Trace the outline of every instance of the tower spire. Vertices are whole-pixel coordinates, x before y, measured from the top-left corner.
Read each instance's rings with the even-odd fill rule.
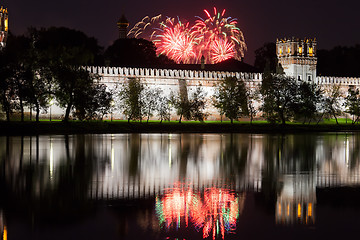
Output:
[[[119,20],[118,19],[117,25],[119,29],[119,37],[120,39],[124,39],[127,38],[127,29],[129,25],[129,23],[125,16],[124,15],[123,13],[122,15]]]

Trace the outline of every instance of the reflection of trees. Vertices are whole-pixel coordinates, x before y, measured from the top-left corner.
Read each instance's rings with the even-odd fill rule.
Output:
[[[202,135],[186,134],[180,134],[179,137],[179,149],[180,153],[178,154],[179,156],[179,175],[180,179],[186,178],[187,169],[187,165],[189,160],[189,157],[192,157],[192,161],[197,162],[200,154],[200,150],[203,143],[203,140]]]
[[[359,166],[360,152],[360,147],[359,149],[360,143],[360,134],[357,133],[357,134],[352,135],[352,143],[349,147],[349,166],[352,171],[356,173],[356,172],[358,169],[359,168],[355,168]]]
[[[281,181],[283,174],[301,174],[303,171],[313,176],[316,165],[316,155],[317,139],[316,135],[308,134],[304,135],[267,135],[264,139],[264,161],[265,165],[263,169],[262,188],[262,193],[265,198],[269,208],[272,209],[276,202],[277,196],[281,191],[283,186]]]
[[[99,156],[96,147],[99,143],[91,136],[75,135],[71,144],[67,135],[64,140],[65,147],[58,166],[49,166],[49,158],[48,153],[44,154],[39,153],[44,150],[40,148],[39,137],[35,137],[35,162],[33,156],[32,137],[24,142],[24,137],[20,137],[20,144],[17,137],[7,137],[6,151],[4,156],[1,156],[2,165],[1,178],[1,192],[3,196],[7,196],[7,202],[6,207],[24,212],[31,211],[32,218],[37,217],[63,217],[65,218],[79,216],[90,209],[87,200],[88,193],[96,165],[99,161],[106,161],[108,158],[105,151],[105,156]],[[57,141],[64,142],[57,137]],[[73,150],[72,154],[69,149]],[[50,167],[54,167],[53,171]]]
[[[249,152],[251,152],[251,145],[249,141],[250,139],[248,135],[229,134],[224,136],[224,146],[221,147],[220,154],[220,158],[221,166],[223,170],[224,176],[234,178],[237,176],[244,176],[245,172],[245,168],[247,163],[248,157]]]
[[[129,142],[130,147],[129,166],[129,175],[130,177],[135,178],[138,176],[139,170],[139,164],[141,164],[141,135],[139,134],[131,134],[128,140]]]

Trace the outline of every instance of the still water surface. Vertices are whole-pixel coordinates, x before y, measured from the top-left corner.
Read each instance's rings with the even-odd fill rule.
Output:
[[[49,136],[0,137],[0,226],[2,239],[184,239],[337,239],[351,236],[358,238],[360,231],[360,133],[329,133],[325,134],[289,135],[245,134],[125,134]]]

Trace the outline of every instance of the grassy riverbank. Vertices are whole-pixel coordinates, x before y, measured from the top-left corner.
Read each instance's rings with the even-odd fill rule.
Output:
[[[293,133],[316,132],[333,132],[360,131],[360,124],[353,125],[349,120],[341,119],[340,124],[336,124],[332,119],[318,124],[289,123],[284,126],[270,124],[264,121],[257,121],[252,124],[248,122],[234,122],[234,124],[227,122],[210,121],[204,122],[185,122],[179,123],[174,121],[161,123],[157,121],[152,121],[148,123],[144,122],[133,122],[129,123],[126,121],[91,121],[87,122],[73,121],[66,123],[59,121],[42,121],[37,123],[28,121],[22,122],[12,121],[14,122],[0,122],[0,135],[25,135],[48,134],[63,134],[100,133]]]

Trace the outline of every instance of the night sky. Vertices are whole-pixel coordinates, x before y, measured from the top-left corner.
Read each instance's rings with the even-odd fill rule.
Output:
[[[0,4],[9,9],[9,29],[16,34],[23,34],[29,26],[40,27],[63,26],[83,31],[89,36],[97,38],[101,46],[108,47],[118,36],[116,22],[123,13],[130,22],[130,27],[147,15],[151,17],[160,13],[172,17],[179,17],[193,22],[196,15],[204,17],[203,9],[211,9],[215,6],[219,9],[227,9],[227,15],[239,20],[238,27],[243,31],[248,48],[244,61],[253,64],[254,60],[254,51],[266,42],[274,42],[278,38],[295,36],[301,38],[307,37],[312,38],[317,37],[319,49],[330,49],[337,45],[350,46],[360,42],[360,1],[354,0],[314,0],[310,1],[284,0],[224,0],[220,1],[210,0],[187,0],[179,1],[167,0],[103,0],[99,1],[87,0],[2,0]]]

